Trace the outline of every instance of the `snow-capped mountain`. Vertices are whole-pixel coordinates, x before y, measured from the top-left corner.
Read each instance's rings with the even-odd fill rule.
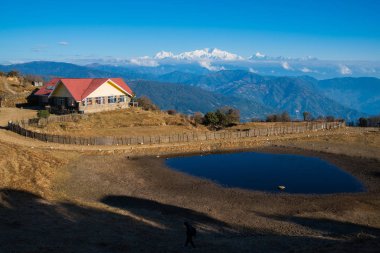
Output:
[[[288,60],[293,61],[307,61],[318,60],[317,58],[310,56],[303,57],[301,58],[296,58],[280,56],[269,56],[262,53],[260,52],[258,52],[247,59],[250,61],[259,61],[257,60],[266,61],[284,61]]]
[[[174,58],[174,54],[171,52],[163,51],[161,51],[157,53],[154,57],[154,59],[161,60],[167,58]]]
[[[255,52],[257,53],[248,58],[248,60],[261,60],[269,58],[264,54],[260,52]]]
[[[153,71],[153,68],[161,74],[173,71],[189,72],[199,74],[209,71],[232,70],[246,70],[250,72],[262,75],[283,76],[297,76],[308,75],[320,79],[339,77],[354,77],[365,76],[380,77],[380,61],[350,61],[328,60],[321,60],[310,56],[297,58],[278,56],[269,56],[261,52],[257,52],[250,57],[244,57],[234,53],[215,48],[205,48],[191,51],[176,53],[168,51],[160,51],[152,56],[145,56],[130,58],[121,58],[111,57],[91,59],[65,59],[66,62],[83,65],[94,64],[116,66],[127,68],[138,69],[145,71]]]
[[[183,60],[190,61],[208,60],[227,61],[238,61],[245,60],[242,56],[218,49],[219,48],[208,49],[210,48],[204,48],[206,49],[201,49],[192,51],[184,52],[176,55],[171,52],[163,51],[158,52],[155,56],[154,59],[160,60],[165,59]]]

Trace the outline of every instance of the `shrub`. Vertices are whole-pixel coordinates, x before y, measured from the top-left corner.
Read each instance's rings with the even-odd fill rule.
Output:
[[[303,120],[306,121],[311,121],[312,119],[311,113],[307,112],[303,112]]]
[[[378,116],[374,116],[366,118],[363,117],[359,118],[358,123],[359,126],[362,127],[380,127],[380,115]]]
[[[266,122],[277,122],[278,120],[278,118],[276,114],[270,114],[272,115],[267,115],[266,120]]]
[[[205,114],[204,119],[204,124],[207,125],[214,127],[218,126],[219,124],[219,119],[216,113],[214,112],[209,112]]]
[[[288,113],[286,112],[284,112],[280,114],[272,114],[267,116],[266,118],[266,122],[291,122],[291,119]]]
[[[177,111],[173,109],[169,109],[168,111],[167,109],[167,113],[170,115],[176,115],[177,113]]]
[[[9,71],[7,74],[7,77],[19,77],[19,72],[15,70],[11,70],[13,71]]]
[[[362,127],[367,127],[368,125],[368,119],[366,118],[361,117],[360,119],[359,117],[359,126]]]
[[[141,97],[136,99],[137,103],[138,101],[139,106],[143,108],[145,110],[151,110],[156,111],[154,110],[159,110],[159,107],[153,103],[150,99],[151,98],[145,97],[147,96],[143,96]]]
[[[223,107],[213,112],[207,112],[203,119],[203,124],[208,125],[214,128],[221,128],[230,126],[236,124],[240,122],[240,111],[231,107]],[[201,116],[199,114],[198,119],[201,120]]]
[[[240,122],[240,111],[236,109],[231,107],[226,106],[217,110],[217,112],[219,116],[220,121],[223,126],[228,126],[232,125],[237,124]]]
[[[281,117],[281,122],[290,122],[291,120],[291,119],[288,113],[286,112],[284,112],[282,113],[280,119]]]
[[[262,122],[263,120],[259,118],[251,118],[250,122]]]
[[[368,118],[368,126],[375,127],[380,127],[380,114],[379,116],[375,116],[371,117]]]
[[[330,115],[328,116],[326,116],[326,121],[329,122],[334,122],[335,121],[335,117]]]
[[[217,126],[224,127],[224,126],[228,126],[229,124],[228,118],[226,114],[222,111],[218,109],[215,113],[216,117],[218,118],[218,122]]]
[[[200,112],[195,112],[193,116],[194,122],[197,124],[204,124],[205,120],[203,114]]]
[[[37,113],[37,117],[40,118],[47,118],[51,115],[50,114],[48,110],[39,110]]]

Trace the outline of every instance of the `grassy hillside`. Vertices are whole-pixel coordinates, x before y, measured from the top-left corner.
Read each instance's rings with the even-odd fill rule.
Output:
[[[28,127],[38,132],[49,133],[62,135],[79,136],[129,136],[156,135],[180,133],[192,131],[208,131],[204,126],[197,126],[189,119],[178,114],[174,115],[169,115],[168,113],[160,111],[145,111],[140,108],[128,108],[130,109],[102,112],[86,115],[84,118],[74,122],[60,122],[50,123],[44,127]]]
[[[206,75],[200,76],[183,73],[181,78],[181,74],[177,72],[162,76],[164,80],[176,82],[179,81],[186,84],[203,88],[216,93],[226,96],[233,96],[240,99],[246,99],[266,106],[276,112],[288,111],[291,116],[296,118],[296,109],[300,112],[308,111],[316,117],[321,116],[331,115],[348,119],[356,119],[362,115],[359,111],[352,109],[341,104],[333,99],[326,96],[317,89],[318,80],[308,77],[278,77],[262,76],[242,70],[227,70],[211,73]]]
[[[224,95],[211,92],[200,88],[187,85],[168,83],[163,83],[151,81],[134,81],[129,84],[134,91],[139,96],[145,95],[149,97],[158,105],[163,109],[174,109],[186,113],[191,113],[199,111],[204,113],[209,111],[213,111],[223,106],[231,106],[239,109],[243,119],[248,120],[254,117],[259,117],[273,112],[273,110],[255,101],[256,100],[246,99],[231,95]]]
[[[337,78],[319,81],[318,86],[322,93],[326,96],[332,99],[339,98],[339,101],[344,105],[365,112],[369,114],[376,115],[380,113],[380,79],[365,77],[360,78]]]

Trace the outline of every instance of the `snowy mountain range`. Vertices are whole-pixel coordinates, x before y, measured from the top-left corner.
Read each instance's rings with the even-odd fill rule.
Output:
[[[222,61],[240,61],[245,59],[241,56],[225,51],[215,48],[211,49],[207,48],[203,49],[186,52],[184,52],[176,55],[171,52],[161,51],[157,53],[154,57],[154,59],[161,60],[165,59],[184,60],[191,61],[208,60],[213,61],[211,60]]]
[[[224,70],[243,70],[260,75],[273,76],[303,76],[307,75],[317,79],[324,79],[340,77],[375,77],[380,78],[380,61],[354,61],[322,60],[310,56],[298,58],[294,58],[282,56],[269,56],[261,52],[257,52],[250,56],[246,57],[216,48],[204,48],[191,51],[176,53],[168,51],[160,51],[152,56],[145,56],[130,58],[118,58],[109,56],[104,58],[81,58],[65,59],[64,62],[72,63],[78,65],[92,67],[101,65],[103,69],[107,69],[115,67],[119,68],[118,72],[133,71],[139,73],[146,73],[160,75],[176,71],[194,74],[204,74],[208,72],[212,72]]]
[[[380,61],[351,61],[321,60],[311,56],[299,58],[295,58],[280,56],[268,56],[261,52],[257,52],[250,57],[246,57],[216,48],[207,48],[191,51],[182,52],[177,54],[167,51],[159,51],[153,56],[145,56],[128,59],[113,58],[101,59],[85,59],[68,61],[76,64],[87,65],[97,64],[102,65],[107,65],[131,68],[157,68],[164,72],[164,67],[173,71],[179,71],[200,74],[199,72],[192,72],[187,70],[213,71],[228,70],[246,70],[257,74],[279,76],[297,76],[308,75],[318,79],[322,79],[338,77],[359,77],[363,76],[380,77]]]

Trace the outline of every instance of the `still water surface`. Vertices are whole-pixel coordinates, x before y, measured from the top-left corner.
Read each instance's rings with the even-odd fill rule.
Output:
[[[321,194],[351,192],[360,192],[365,190],[364,186],[354,177],[334,165],[318,158],[297,155],[277,154],[273,154],[249,152],[243,152],[239,153],[216,154],[169,158],[165,162],[170,168],[196,176],[212,180],[219,184],[228,187],[235,187],[254,190],[274,192],[278,192],[278,186],[282,185],[286,187],[285,192],[292,193]]]

